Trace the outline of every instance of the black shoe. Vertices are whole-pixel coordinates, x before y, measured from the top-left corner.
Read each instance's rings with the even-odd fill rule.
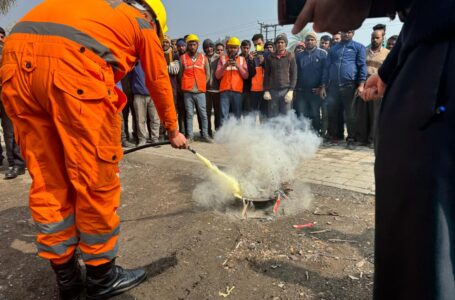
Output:
[[[122,142],[122,147],[125,148],[131,148],[135,147],[135,144],[128,142],[130,141],[124,140]]]
[[[346,148],[346,149],[350,150],[354,150],[355,149],[355,145],[354,142],[350,141],[347,141]]]
[[[56,275],[56,278],[59,289],[59,300],[79,300],[84,288],[80,268],[78,263],[74,256],[67,263],[60,265],[56,265],[51,262],[52,269],[53,269]]]
[[[145,280],[147,276],[146,271],[143,269],[126,270],[119,266],[115,266],[115,259],[110,262],[99,266],[94,266],[86,265],[87,271],[87,290],[86,299],[106,299],[113,296],[118,295],[137,286]]]
[[[20,175],[26,174],[25,173],[25,169],[24,167],[16,166],[12,166],[14,167],[9,167],[8,171],[5,174],[5,175],[4,179],[7,180],[13,179]]]

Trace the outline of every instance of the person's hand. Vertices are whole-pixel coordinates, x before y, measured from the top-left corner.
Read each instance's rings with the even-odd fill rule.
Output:
[[[319,95],[321,99],[326,99],[327,95],[326,89],[325,86],[321,86],[319,91]]]
[[[264,94],[263,99],[267,101],[273,100],[272,99],[272,97],[269,91],[265,91]]]
[[[263,65],[261,64],[263,64],[265,59],[264,56],[265,55],[259,55],[257,56],[259,60],[259,64]]]
[[[284,99],[286,103],[291,103],[293,100],[294,96],[294,92],[291,90],[289,90],[286,94]]]
[[[168,131],[169,140],[173,148],[183,149],[187,149],[188,148],[188,144],[186,139],[184,135],[177,130],[172,132],[170,131]]]
[[[312,93],[316,95],[320,95],[320,88],[313,88],[312,91]]]
[[[374,74],[368,78],[367,82],[366,82],[364,90],[360,95],[364,101],[378,100],[379,99],[383,98],[386,87],[386,85],[382,80],[378,74]]]
[[[372,0],[365,0],[361,1],[355,0],[308,0],[297,19],[292,30],[292,34],[297,34],[310,22],[314,22],[313,29],[317,32],[329,32],[333,34],[342,31],[346,31],[356,29],[360,27],[362,23],[368,15],[370,11]]]
[[[362,85],[359,85],[356,92],[358,96],[361,96],[363,94],[364,90],[364,84],[360,84]]]

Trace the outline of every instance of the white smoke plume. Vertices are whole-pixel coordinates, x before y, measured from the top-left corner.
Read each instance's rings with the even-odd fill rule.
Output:
[[[215,142],[224,145],[228,152],[228,163],[226,168],[222,168],[224,172],[234,177],[239,181],[243,196],[247,198],[269,198],[279,189],[283,183],[290,183],[295,192],[300,195],[293,195],[293,201],[299,201],[299,203],[288,203],[283,206],[296,208],[308,206],[309,190],[301,187],[302,183],[296,179],[296,172],[303,160],[311,158],[317,150],[321,142],[320,138],[311,129],[308,119],[298,119],[292,111],[287,115],[272,119],[262,124],[258,123],[255,115],[250,115],[239,120],[232,118],[228,120],[216,134]],[[199,184],[193,192],[193,200],[202,205],[215,208],[220,208],[234,201],[232,194],[226,186],[213,175],[209,175],[206,182]]]

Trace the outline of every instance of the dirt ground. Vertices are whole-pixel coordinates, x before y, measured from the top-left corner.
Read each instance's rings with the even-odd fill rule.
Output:
[[[340,299],[370,299],[372,294],[374,210],[374,197],[339,189],[317,185],[310,185],[314,199],[309,209],[295,215],[276,218],[260,217],[244,220],[235,214],[226,214],[197,206],[191,197],[193,189],[203,179],[204,167],[190,156],[185,160],[161,156],[144,151],[127,156],[121,164],[122,192],[122,203],[119,213],[122,219],[122,223],[118,263],[125,267],[146,267],[150,274],[146,282],[130,292],[114,299]],[[52,272],[47,262],[37,257],[34,242],[35,231],[27,206],[27,196],[30,179],[27,175],[12,181],[0,181],[0,299],[57,299],[57,290]],[[312,228],[296,229],[292,225],[314,223]]]

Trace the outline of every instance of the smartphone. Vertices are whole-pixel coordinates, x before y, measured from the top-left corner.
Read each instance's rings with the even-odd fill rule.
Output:
[[[278,20],[280,25],[285,25],[294,24],[298,16],[302,10],[306,2],[306,0],[278,0]]]

